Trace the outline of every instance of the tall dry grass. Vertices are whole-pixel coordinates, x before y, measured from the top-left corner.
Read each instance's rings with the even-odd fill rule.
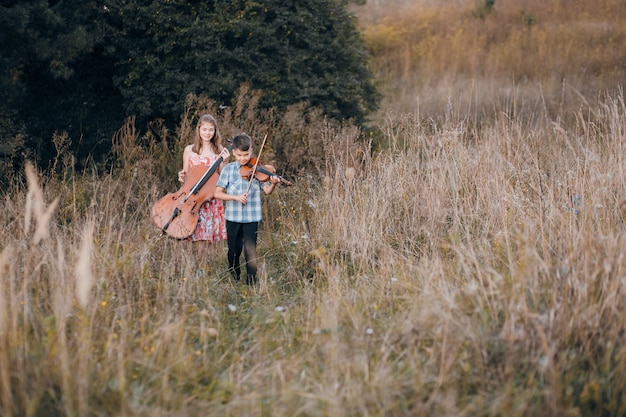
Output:
[[[315,119],[301,125],[301,138],[325,145],[326,157],[316,168],[295,178],[295,187],[280,189],[266,200],[258,248],[263,256],[259,286],[252,288],[230,281],[223,242],[199,253],[188,245],[159,235],[149,218],[150,206],[170,188],[161,178],[162,142],[157,129],[142,136],[126,125],[117,138],[120,165],[108,173],[84,172],[45,178],[29,167],[27,184],[17,184],[3,193],[0,239],[0,409],[2,416],[176,416],[515,415],[624,415],[626,408],[625,282],[626,261],[624,257],[626,107],[623,93],[603,97],[570,116],[539,114],[544,123],[528,124],[517,117],[515,105],[494,110],[493,122],[477,126],[464,104],[451,102],[446,113],[437,119],[389,111],[378,125],[389,148],[375,154],[354,128]],[[183,143],[188,124],[184,119],[175,137]],[[296,119],[287,124],[296,132]]]
[[[358,12],[386,100],[375,122],[381,135],[366,142],[357,128],[334,123],[294,105],[283,114],[257,111],[258,93],[244,87],[232,108],[220,109],[205,98],[190,96],[175,132],[157,120],[141,133],[130,118],[111,141],[116,158],[109,172],[74,172],[72,155],[67,154],[68,137],[60,133],[53,138],[58,155],[48,179],[30,165],[23,181],[2,192],[0,240],[0,416],[176,416],[513,415],[625,415],[626,382],[624,258],[626,106],[623,93],[624,5],[613,0],[564,2],[496,2],[492,9],[485,9],[486,2],[371,0]],[[196,116],[205,112],[217,115],[225,139],[243,130],[255,137],[271,134],[264,153],[268,161],[278,160],[297,185],[280,189],[266,200],[258,247],[263,256],[259,286],[251,288],[229,281],[223,242],[201,250],[160,235],[148,217],[151,205],[175,187],[183,147],[190,142]]]
[[[404,112],[420,111],[423,116],[441,115],[449,102],[471,106],[473,114],[492,115],[493,103],[506,103],[515,95],[528,105],[546,109],[553,119],[564,110],[576,111],[583,99],[595,101],[599,90],[615,91],[626,82],[626,4],[618,0],[577,0],[573,1],[501,0],[490,2],[483,0],[414,1],[392,0],[376,0],[355,8],[372,60],[372,69],[385,96],[382,113],[391,108]]]

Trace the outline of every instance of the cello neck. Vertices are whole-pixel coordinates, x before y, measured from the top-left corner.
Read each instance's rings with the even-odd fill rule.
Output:
[[[203,186],[206,182],[216,171],[220,165],[223,161],[223,159],[220,155],[217,159],[205,173],[196,183],[190,190],[189,196],[187,196],[186,200],[190,196],[198,193],[198,192]],[[233,147],[232,144],[227,148],[230,153]]]

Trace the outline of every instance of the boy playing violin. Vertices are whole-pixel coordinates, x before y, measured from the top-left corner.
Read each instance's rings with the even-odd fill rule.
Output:
[[[271,176],[269,181],[263,183],[255,178],[244,179],[239,171],[252,159],[252,139],[245,133],[234,137],[232,143],[232,154],[236,160],[228,164],[223,168],[216,186],[214,197],[225,201],[225,214],[228,249],[228,257],[229,271],[234,280],[240,280],[240,256],[243,250],[246,263],[246,284],[251,285],[255,284],[257,280],[257,233],[259,223],[262,219],[261,198],[261,190],[267,195],[271,194],[280,180],[278,176]]]

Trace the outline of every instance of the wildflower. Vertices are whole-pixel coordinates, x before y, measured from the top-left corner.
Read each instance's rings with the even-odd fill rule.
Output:
[[[345,175],[348,182],[348,184],[352,184],[355,176],[355,169],[352,167],[348,167],[345,171]]]
[[[569,208],[569,211],[577,215],[581,213],[582,204],[582,200],[581,196],[577,195],[573,197],[572,202],[572,207]]]
[[[309,254],[313,256],[321,257],[326,254],[326,248],[322,246],[310,252]]]

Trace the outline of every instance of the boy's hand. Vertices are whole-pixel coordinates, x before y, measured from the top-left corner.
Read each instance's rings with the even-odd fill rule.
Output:
[[[247,203],[248,193],[244,193],[239,195],[233,196],[235,197],[234,199],[244,205]]]

